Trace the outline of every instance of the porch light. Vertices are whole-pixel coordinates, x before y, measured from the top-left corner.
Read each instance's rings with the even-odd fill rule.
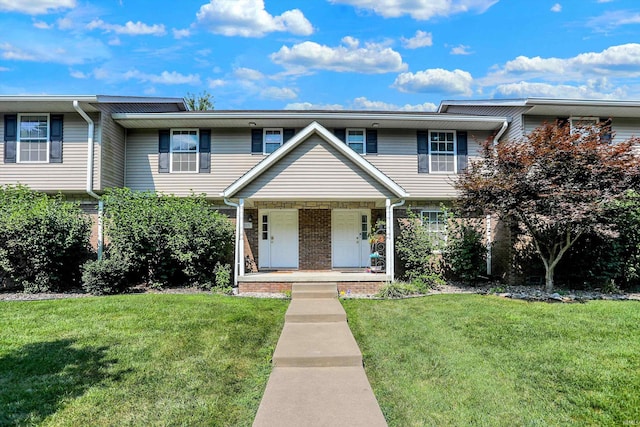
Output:
[[[372,127],[374,128],[378,128],[379,127],[379,123],[375,122],[376,123],[372,123]]]
[[[248,122],[249,126],[254,127],[256,126],[256,122],[250,121],[252,122]]]

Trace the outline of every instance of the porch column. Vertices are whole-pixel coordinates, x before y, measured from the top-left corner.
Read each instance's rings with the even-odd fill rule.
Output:
[[[486,218],[486,248],[487,252],[486,263],[486,267],[487,275],[491,277],[492,271],[492,240],[491,225],[492,227],[491,220],[491,215],[487,213]]]
[[[385,251],[385,256],[386,262],[385,267],[385,272],[389,277],[392,282],[394,279],[394,252],[393,213],[393,207],[390,199],[386,199],[385,203],[386,211],[386,220]]]
[[[238,273],[239,277],[245,276],[245,267],[244,244],[244,199],[240,198],[238,203],[237,216],[236,220],[238,228],[238,246],[237,250],[238,254]]]

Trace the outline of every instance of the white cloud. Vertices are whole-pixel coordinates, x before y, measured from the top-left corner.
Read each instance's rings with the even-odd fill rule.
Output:
[[[251,81],[261,80],[265,77],[260,71],[248,68],[241,67],[235,69],[233,73],[236,78],[243,80],[253,80]]]
[[[90,76],[81,71],[75,70],[71,70],[70,72],[70,76],[77,79],[86,79]]]
[[[437,108],[436,104],[430,103],[419,104],[415,105],[407,104],[400,106],[382,101],[372,101],[364,97],[359,97],[354,99],[350,109],[365,110],[390,111],[410,111],[414,112],[429,111],[435,111]]]
[[[343,110],[347,109],[352,110],[389,111],[429,112],[437,110],[437,106],[432,103],[428,103],[413,105],[407,104],[400,106],[382,101],[375,101],[369,100],[365,97],[358,97],[349,102],[346,107],[340,104],[318,104],[307,102],[290,103],[285,106],[285,110]]]
[[[534,97],[564,98],[573,99],[622,99],[628,96],[623,88],[617,88],[608,92],[603,92],[598,89],[598,85],[595,85],[591,82],[585,85],[572,85],[562,84],[556,85],[547,83],[533,82],[526,82],[522,82],[505,84],[496,86],[495,94],[501,97],[513,97],[517,98]]]
[[[317,104],[306,102],[300,102],[296,103],[290,103],[285,106],[284,110],[327,110],[331,111],[336,110],[344,110],[343,106],[339,104]]]
[[[172,31],[173,35],[175,39],[179,39],[188,37],[192,34],[191,33],[190,29],[179,29],[173,28]]]
[[[508,62],[503,66],[498,68],[481,81],[486,85],[521,81],[525,79],[543,78],[549,81],[559,81],[584,80],[590,77],[597,77],[606,76],[611,77],[634,78],[640,77],[640,44],[630,43],[624,45],[612,46],[600,52],[587,52],[568,58],[548,58],[520,56]]]
[[[459,45],[451,48],[450,54],[455,55],[469,55],[473,53],[469,50],[471,46],[463,45]]]
[[[608,11],[599,16],[588,19],[586,25],[599,32],[606,32],[621,26],[628,25],[635,25],[640,24],[640,13],[635,11],[623,10],[619,10],[615,11]]]
[[[213,89],[227,85],[227,82],[221,79],[208,79],[207,84],[210,89]]]
[[[90,22],[86,27],[88,30],[101,29],[107,32],[113,32],[117,34],[130,35],[148,35],[161,36],[167,34],[164,25],[158,24],[148,25],[139,21],[137,22],[128,21],[125,25],[109,24],[99,19]]]
[[[307,73],[313,70],[329,70],[339,72],[354,72],[368,74],[395,72],[406,70],[407,66],[402,60],[401,55],[389,47],[374,43],[366,43],[363,48],[359,46],[359,41],[352,37],[344,37],[341,46],[331,47],[308,41],[294,45],[290,48],[283,45],[279,51],[270,55],[272,61],[285,67],[292,73],[297,74]]]
[[[558,13],[562,11],[562,5],[559,3],[555,3],[551,8],[550,10],[553,12],[554,12]]]
[[[401,92],[412,93],[416,93],[438,92],[468,96],[472,94],[471,86],[474,81],[470,73],[459,69],[452,71],[441,69],[428,69],[415,73],[409,72],[398,75],[392,86]]]
[[[328,0],[332,3],[347,4],[363,9],[370,10],[386,18],[393,18],[408,15],[417,20],[427,20],[439,16],[448,16],[460,13],[466,13],[472,11],[479,13],[483,13],[500,0]]]
[[[181,84],[198,85],[202,84],[199,74],[190,74],[186,75],[175,71],[164,71],[159,74],[151,74],[142,72],[136,69],[132,69],[125,72],[113,72],[104,68],[93,69],[93,77],[98,80],[104,80],[113,82],[122,81],[135,80],[141,82],[168,85],[177,85]]]
[[[272,87],[268,87],[260,91],[260,96],[265,99],[274,100],[283,100],[294,99],[298,97],[297,93],[293,89],[289,88]]]
[[[408,39],[403,37],[401,39],[403,46],[408,49],[415,49],[423,47],[432,46],[433,42],[432,35],[433,34],[419,30],[416,32],[414,37]]]
[[[228,36],[255,37],[262,37],[271,32],[287,32],[297,35],[309,35],[313,33],[313,27],[299,9],[288,10],[278,16],[274,16],[267,12],[263,0],[210,0],[210,3],[203,5],[197,13],[197,22],[211,32]]]
[[[54,25],[53,24],[49,24],[43,21],[34,21],[33,24],[34,27],[40,29],[50,29],[54,28]]]
[[[37,43],[33,43],[26,40],[22,41],[20,45],[13,43],[0,43],[0,56],[6,60],[29,61],[48,63],[57,63],[69,65],[80,64],[110,57],[109,52],[101,41],[92,38],[74,39],[76,38],[54,39],[43,39]]]
[[[70,9],[76,7],[76,0],[0,0],[0,11],[15,12],[23,13],[32,15],[45,14],[63,9]]]

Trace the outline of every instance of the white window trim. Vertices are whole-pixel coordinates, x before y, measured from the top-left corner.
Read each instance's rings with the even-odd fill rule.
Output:
[[[193,174],[199,172],[199,147],[200,143],[199,128],[171,128],[170,131],[170,142],[169,140],[170,148],[170,156],[169,160],[170,166],[170,173],[179,174]],[[176,131],[196,131],[196,152],[195,150],[196,158],[196,166],[194,171],[173,171],[173,156],[174,152],[173,147],[173,133]],[[179,153],[190,153],[187,151],[176,151]]]
[[[578,116],[575,117],[573,116],[569,118],[570,128],[570,134],[574,134],[574,133],[576,129],[574,126],[574,121],[577,122],[593,122],[594,125],[596,125],[600,122],[600,118],[598,117],[586,116],[582,117]]]
[[[51,128],[50,113],[20,113],[17,115],[16,144],[16,163],[36,164],[49,163],[50,151],[50,136]],[[21,142],[20,137],[20,131],[21,117],[24,116],[47,116],[47,127],[46,150],[46,160],[40,161],[31,161],[21,160],[20,155],[21,150],[20,149]]]
[[[363,145],[362,150],[363,151],[359,152],[355,150],[358,154],[365,155],[366,155],[366,129],[364,128],[347,128],[345,131],[345,142],[351,149],[351,145],[349,143],[349,131],[361,131],[363,135]]]
[[[267,131],[279,131],[280,133],[281,138],[280,147],[284,144],[284,129],[282,128],[264,128],[263,131],[263,155],[268,155],[272,153],[267,152],[266,147],[267,144],[266,139]]]
[[[446,243],[448,239],[447,216],[443,210],[435,208],[430,208],[426,209],[422,209],[420,212],[420,219],[423,226],[425,225],[424,220],[425,214],[433,213],[442,214],[443,222],[444,229],[442,233],[443,237],[442,242]],[[438,231],[426,230],[430,233],[437,234],[441,234]],[[439,249],[435,249],[433,253],[439,253],[442,251]]]
[[[429,158],[428,157],[429,165],[429,173],[436,174],[458,174],[457,165],[457,131],[453,130],[429,130],[427,137],[428,148]],[[453,161],[454,171],[434,171],[432,161],[431,138],[431,133],[441,133],[439,132],[453,133]],[[441,154],[439,151],[434,154]]]

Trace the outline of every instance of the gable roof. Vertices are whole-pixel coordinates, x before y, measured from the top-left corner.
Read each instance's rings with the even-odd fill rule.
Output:
[[[232,197],[245,187],[286,156],[303,142],[308,139],[311,135],[316,134],[360,168],[368,175],[391,192],[398,198],[405,198],[409,196],[404,189],[353,150],[324,127],[318,123],[314,121],[299,132],[287,142],[278,149],[225,189],[220,195],[226,198]]]

